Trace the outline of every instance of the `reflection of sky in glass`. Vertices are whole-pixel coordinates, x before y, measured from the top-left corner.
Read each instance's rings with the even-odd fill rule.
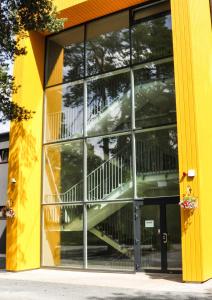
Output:
[[[82,134],[83,130],[83,100],[82,98],[83,96],[81,92],[83,91],[83,86],[84,85],[80,84],[81,89],[76,91],[75,93],[74,93],[71,85],[67,85],[63,86],[62,97],[62,112],[65,113],[64,120],[66,128],[70,128],[70,135],[78,134]],[[69,105],[65,104],[66,100],[65,96],[69,96]],[[79,96],[77,93],[80,91],[80,92]]]
[[[0,135],[1,133],[5,133],[9,132],[10,127],[10,123],[8,121],[3,123],[1,121],[0,124]],[[12,75],[13,71],[13,67],[12,63],[8,61],[9,67],[9,74]],[[0,112],[0,120],[2,115]]]
[[[103,139],[101,138],[90,138],[92,139],[88,139],[88,143],[94,146],[94,154],[103,160],[104,160],[105,157],[104,152],[103,143]],[[111,151],[112,150],[116,148],[117,144],[117,138],[110,138],[108,139],[109,147],[109,155],[108,159],[111,158],[112,158]]]
[[[88,139],[88,143],[93,146],[94,146],[94,155],[98,156],[102,160],[104,160],[105,159],[105,155],[103,145],[104,147],[103,139],[98,137],[96,138],[94,138]],[[109,146],[109,156],[107,159],[111,159],[113,156],[114,158],[114,153],[112,154],[111,152],[118,147],[118,143],[119,139],[118,137],[114,137],[110,138],[104,138],[108,140]],[[126,135],[125,140],[126,138],[125,143],[128,144],[132,141],[131,140],[129,136],[127,136]],[[123,149],[119,149],[114,152],[116,152],[121,150]]]
[[[9,132],[9,122],[4,123],[0,122],[0,135],[1,133],[5,133]]]
[[[165,23],[167,27],[167,28],[171,30],[172,28],[171,17],[169,14],[166,18],[166,23]]]
[[[6,122],[1,122],[2,113],[0,113],[0,135],[1,133],[5,133],[9,132],[10,127],[10,123],[8,121]]]

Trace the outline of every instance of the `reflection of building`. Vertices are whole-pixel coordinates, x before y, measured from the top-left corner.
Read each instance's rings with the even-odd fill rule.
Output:
[[[7,192],[8,172],[8,164],[9,144],[9,134],[7,133],[1,133],[0,136],[0,207],[4,206],[6,204],[7,198]],[[6,244],[6,222],[5,220],[0,218],[0,269],[5,266],[5,262]]]
[[[212,86],[210,81],[211,27],[209,2],[195,0],[169,1],[153,1],[131,0],[127,1],[89,1],[75,1],[75,5],[68,6],[67,1],[56,1],[63,17],[69,17],[65,31],[46,37],[32,32],[26,42],[28,54],[16,62],[15,67],[18,82],[21,86],[21,93],[13,98],[36,112],[32,120],[22,124],[12,124],[9,177],[17,179],[16,185],[9,188],[9,195],[16,214],[16,222],[8,221],[7,242],[7,253],[11,258],[7,263],[7,270],[26,270],[42,266],[127,271],[142,271],[183,272],[183,281],[204,281],[212,276],[211,248],[210,215],[211,208],[209,171],[212,164],[210,157],[212,149],[211,135],[208,126],[212,110],[211,98]],[[182,210],[180,223],[179,195],[185,193],[189,184],[192,194],[198,198],[198,208],[191,211]],[[189,169],[194,169],[196,174],[193,178],[186,175]]]

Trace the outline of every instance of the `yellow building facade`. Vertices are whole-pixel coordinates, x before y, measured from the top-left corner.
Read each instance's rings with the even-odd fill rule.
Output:
[[[7,220],[7,271],[19,271],[47,267],[54,267],[127,271],[182,272],[182,281],[203,282],[212,277],[212,236],[211,225],[212,203],[210,193],[210,179],[212,144],[211,122],[212,108],[212,39],[210,5],[208,0],[173,0],[169,1],[119,0],[115,1],[85,0],[57,1],[56,3],[60,16],[67,19],[64,32],[47,36],[32,32],[23,42],[27,49],[27,55],[16,59],[14,72],[17,84],[22,86],[13,99],[28,109],[36,112],[30,121],[11,124],[10,143],[8,198],[16,214],[16,218]],[[195,209],[185,209],[177,204],[185,195],[195,200]],[[16,178],[16,184],[10,184],[12,178]]]

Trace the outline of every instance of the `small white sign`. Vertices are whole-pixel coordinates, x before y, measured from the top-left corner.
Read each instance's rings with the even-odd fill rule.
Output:
[[[154,220],[145,220],[145,228],[154,228]]]

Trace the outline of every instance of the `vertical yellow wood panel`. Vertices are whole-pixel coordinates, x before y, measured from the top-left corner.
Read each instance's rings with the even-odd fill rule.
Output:
[[[198,149],[198,163],[199,193],[201,213],[200,219],[201,223],[201,238],[200,242],[202,254],[202,270],[203,268],[202,281],[206,280],[212,277],[212,232],[210,229],[212,225],[212,203],[210,194],[211,184],[211,177],[210,172],[212,168],[212,132],[211,128],[212,124],[211,120],[212,112],[212,41],[211,20],[209,4],[209,1],[196,1],[188,1],[189,13],[191,42],[192,56],[192,65],[194,89],[195,101],[196,129]]]
[[[193,76],[193,63],[191,39],[191,26],[189,14],[190,13],[188,4],[189,0],[172,0],[171,3],[172,12],[173,32],[174,55],[176,94],[177,118],[179,157],[180,187],[180,194],[185,193],[188,185],[191,187],[195,196],[199,197],[199,173],[193,180],[182,176],[183,172],[186,172],[190,169],[198,170],[198,152],[197,135],[196,122],[195,99],[194,81]],[[202,260],[200,244],[201,237],[200,232],[200,211],[201,207],[199,206],[194,212],[181,210],[182,232],[183,269],[183,280],[188,281],[202,281]]]
[[[17,94],[13,97],[17,103],[31,110],[37,112],[30,121],[24,121],[20,123],[13,123],[11,127],[10,138],[9,182],[11,178],[15,178],[17,182],[13,185],[9,183],[8,196],[16,213],[15,220],[8,220],[7,225],[7,270],[15,271],[36,268],[40,267],[40,206],[41,184],[41,162],[42,140],[43,95],[44,54],[44,37],[36,33],[33,33],[23,42],[27,49],[27,55],[16,59],[14,74],[16,78],[16,83],[21,86]]]
[[[198,199],[198,207],[194,212],[190,212],[181,211],[182,227],[183,267],[183,280],[188,281],[203,281],[212,277],[212,234],[210,228],[212,224],[211,211],[212,213],[212,202],[210,198],[210,188],[211,184],[209,171],[212,167],[212,161],[211,157],[212,149],[212,135],[211,131],[212,101],[212,40],[210,18],[209,1],[187,0],[171,0],[172,11],[174,52],[176,93],[178,131],[179,156],[180,174],[181,177],[180,188],[181,195],[185,192],[187,184],[191,186],[194,194]],[[197,173],[195,179],[182,178],[183,171],[187,172],[190,169],[195,169]]]

